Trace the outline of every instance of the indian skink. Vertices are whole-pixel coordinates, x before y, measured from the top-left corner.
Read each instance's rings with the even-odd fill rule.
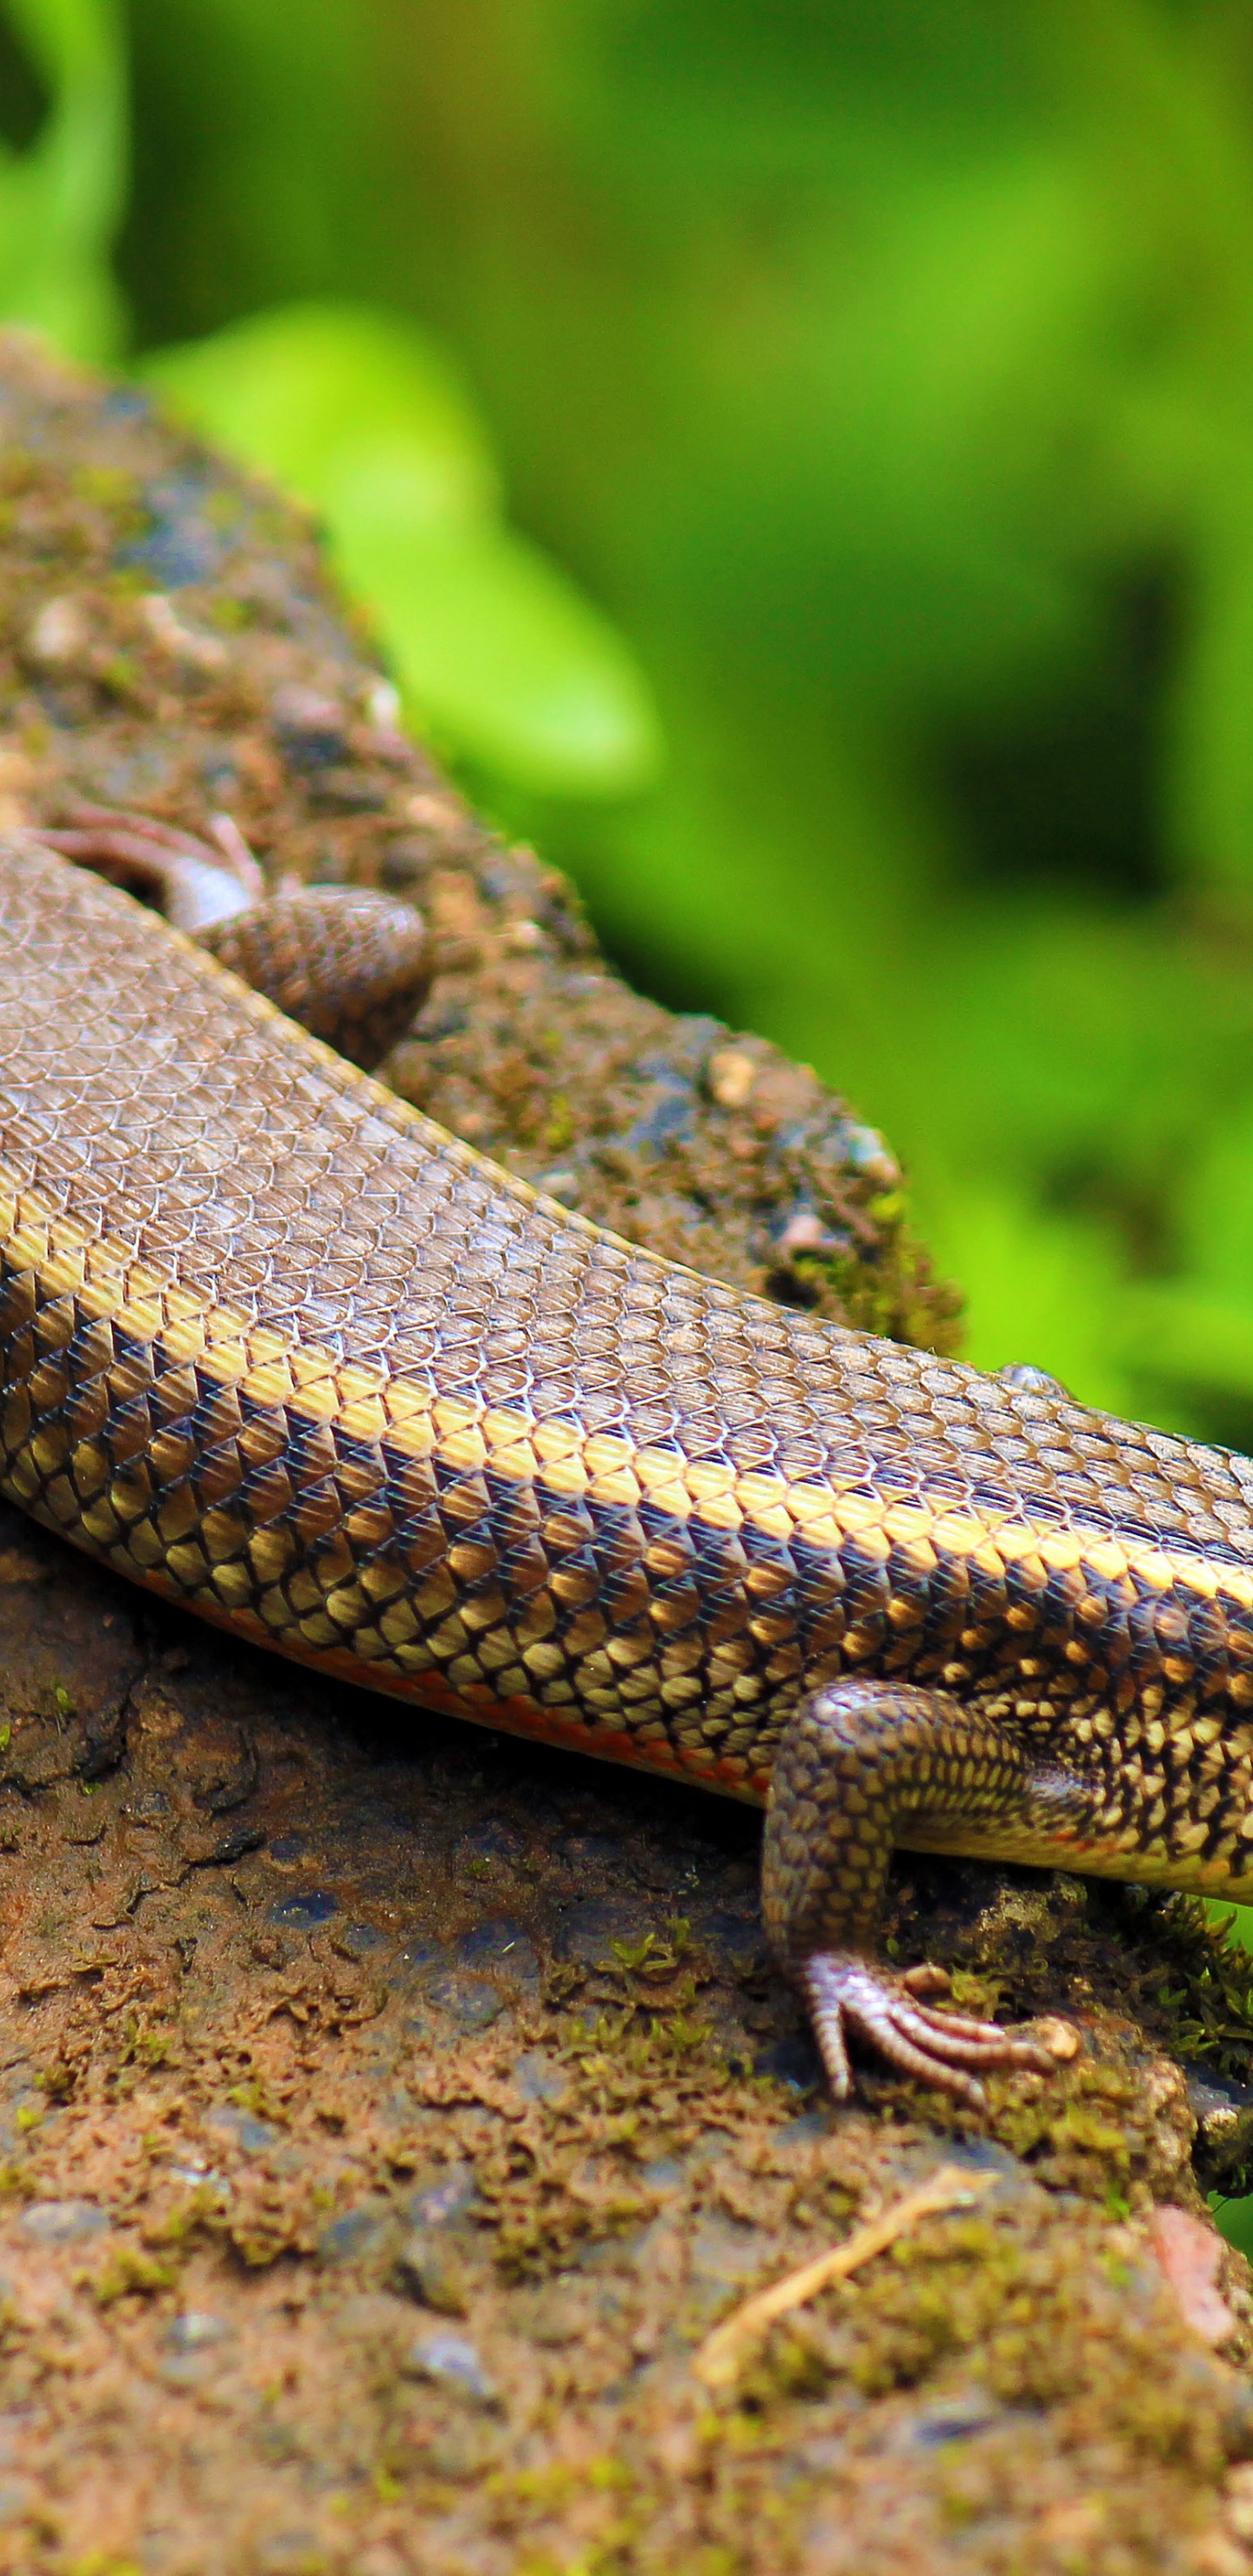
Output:
[[[849,2088],[848,2035],[926,2081],[976,2099],[981,2068],[1049,2063],[1035,2042],[926,2003],[874,1957],[874,1925],[892,1847],[993,1857],[1253,1899],[1253,1461],[1090,1412],[1029,1368],[998,1377],[748,1297],[635,1248],[546,1199],[413,1110],[229,970],[267,947],[264,904],[217,938],[219,954],[31,835],[0,841],[0,1490],[94,1557],[254,1643],[395,1697],[765,1803],[764,1910],[773,1952],[805,1992],[835,2092]],[[289,999],[302,899],[291,899],[282,932]]]

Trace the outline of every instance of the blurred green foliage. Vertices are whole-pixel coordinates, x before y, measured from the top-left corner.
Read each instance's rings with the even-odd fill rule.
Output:
[[[126,88],[119,23],[109,0],[6,0],[9,42],[0,48],[0,309],[6,318],[38,330],[77,354],[99,359],[115,355],[122,332],[122,309],[109,260],[112,239],[123,209],[126,149]],[[34,116],[36,133],[22,131]]]
[[[196,417],[314,502],[377,622],[409,701],[495,812],[574,867],[612,949],[654,991],[761,1027],[819,1065],[907,1154],[925,1226],[969,1293],[972,1356],[1046,1364],[1088,1400],[1253,1446],[1253,24],[1229,0],[659,0],[308,0],[129,0],[134,179],[117,255],[137,366]],[[0,297],[80,350],[107,346],[105,243],[122,184],[120,74],[105,0],[6,0],[15,100],[0,208]],[[52,214],[54,144],[75,223]],[[21,107],[24,80],[52,102],[42,125]]]

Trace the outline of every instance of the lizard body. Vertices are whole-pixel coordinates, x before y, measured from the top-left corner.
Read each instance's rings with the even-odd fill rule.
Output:
[[[892,1846],[993,1856],[1253,1898],[1253,1461],[1091,1413],[1030,1369],[999,1378],[744,1296],[626,1244],[545,1199],[413,1111],[132,899],[28,838],[0,841],[0,1489],[80,1548],[245,1638],[372,1689],[769,1804],[764,1901],[774,1950],[806,1990],[836,2090],[846,2088],[849,2027],[912,2071],[969,2095],[981,2065],[1041,2061],[1031,2044],[917,2003],[873,1961],[873,1919]]]

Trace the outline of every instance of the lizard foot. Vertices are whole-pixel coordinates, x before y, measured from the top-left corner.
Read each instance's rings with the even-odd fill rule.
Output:
[[[1014,2037],[995,2024],[941,2012],[915,2001],[893,1978],[866,1959],[849,1953],[816,1952],[804,1963],[800,1979],[832,2090],[837,2099],[846,2099],[852,2087],[847,2042],[852,2033],[895,2068],[978,2109],[986,2099],[976,2073],[1015,2066],[1050,2072],[1054,2059],[1035,2042]]]
[[[407,905],[366,888],[306,885],[284,876],[270,893],[259,865],[229,815],[213,816],[206,840],[144,815],[78,803],[70,827],[38,830],[41,845],[155,903],[166,919],[291,1017],[367,1070],[376,1065],[411,1024],[432,979],[429,947],[421,917]]]
[[[32,835],[43,845],[155,904],[174,926],[193,936],[266,898],[267,888],[261,870],[231,817],[217,814],[210,823],[211,840],[203,839],[141,813],[102,807],[78,800],[69,828],[40,828]]]

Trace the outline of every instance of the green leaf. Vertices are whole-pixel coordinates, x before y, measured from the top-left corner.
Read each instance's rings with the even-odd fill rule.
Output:
[[[1225,2199],[1220,2194],[1210,2194],[1208,2204],[1218,2230],[1227,2242],[1246,2255],[1253,2257],[1253,2196]]]
[[[552,561],[502,521],[499,478],[485,432],[453,369],[412,324],[365,307],[311,303],[262,315],[198,344],[157,353],[143,363],[143,377],[204,433],[318,509],[346,581],[368,605],[411,714],[460,754],[520,787],[551,796],[612,797],[636,792],[656,774],[660,735],[647,687],[625,644]]]
[[[210,436],[320,511],[349,516],[378,514],[444,529],[492,517],[501,505],[500,481],[485,431],[456,373],[440,352],[409,323],[364,306],[310,301],[259,314],[205,339],[147,354],[140,365],[144,379]]]
[[[371,604],[416,718],[448,736],[460,751],[530,790],[554,796],[617,796],[645,786],[657,763],[657,738],[647,693],[624,644],[540,551],[503,526],[489,524],[438,537],[379,510],[369,518],[340,520],[338,552],[349,581]]]
[[[0,319],[38,330],[71,356],[101,360],[114,353],[121,335],[122,306],[108,263],[109,246],[122,209],[127,159],[126,93],[120,34],[113,0],[6,0],[10,22],[48,84],[53,105],[38,139],[21,155],[0,146]]]

